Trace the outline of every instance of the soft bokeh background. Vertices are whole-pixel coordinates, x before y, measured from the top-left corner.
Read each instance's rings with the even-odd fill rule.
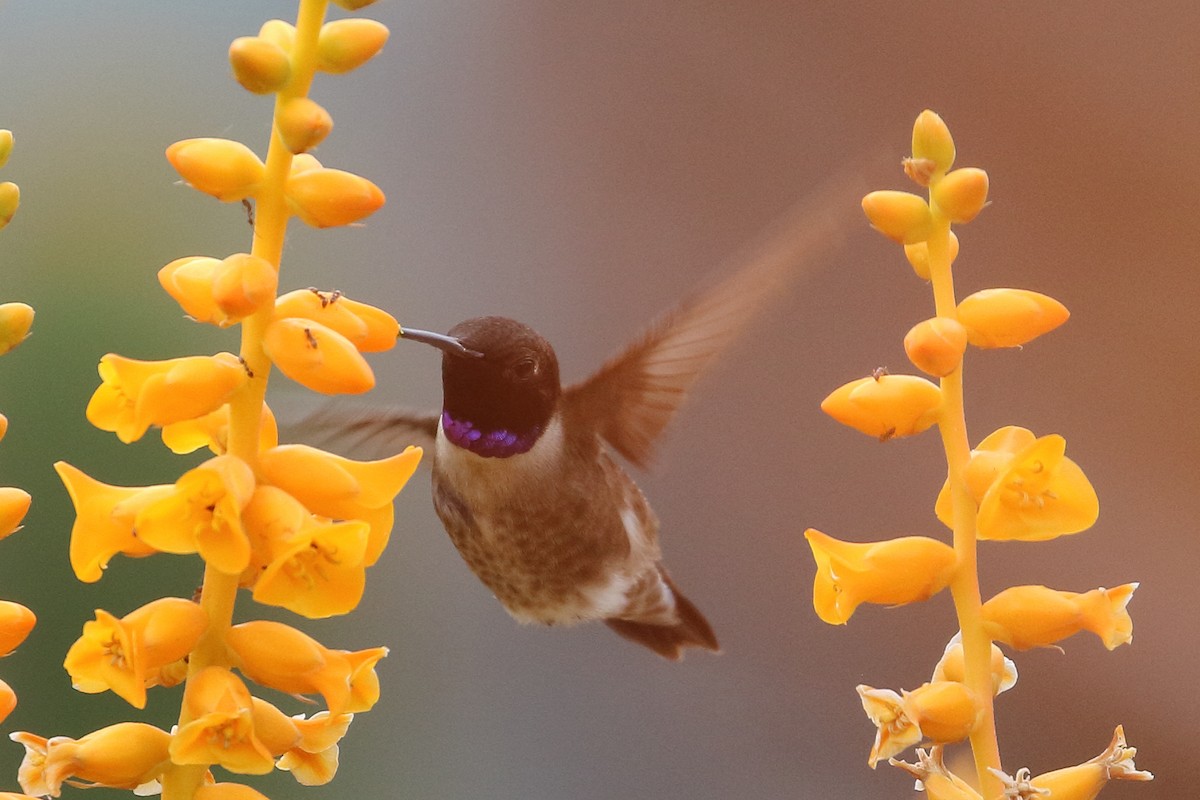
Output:
[[[975,441],[1003,423],[1063,434],[1102,497],[1101,522],[1089,533],[1040,545],[983,545],[984,594],[1021,582],[1079,590],[1137,580],[1135,644],[1108,654],[1090,635],[1018,659],[1022,680],[998,705],[1005,764],[1045,771],[1096,755],[1121,721],[1156,783],[1111,786],[1104,797],[1193,797],[1196,784],[1197,545],[1200,358],[1197,343],[1198,7],[1191,2],[1038,4],[714,2],[386,1],[369,10],[393,29],[385,53],[355,75],[319,78],[314,92],[338,123],[319,158],[375,179],[390,201],[365,227],[320,233],[294,226],[283,269],[287,288],[317,284],[377,302],[413,326],[443,329],[468,316],[498,312],[530,322],[557,345],[566,377],[580,378],[811,187],[851,166],[873,187],[908,188],[898,168],[915,114],[932,106],[951,124],[962,164],[988,169],[994,204],[960,234],[959,293],[1001,284],[1038,289],[1063,300],[1074,314],[1064,329],[1019,351],[970,354],[968,420]],[[851,540],[940,531],[930,509],[944,469],[935,435],[881,445],[823,418],[816,406],[828,390],[879,365],[906,369],[899,338],[932,304],[896,248],[863,225],[757,323],[699,388],[643,484],[661,516],[667,559],[677,579],[713,622],[726,652],[668,664],[594,626],[559,631],[517,627],[461,564],[432,513],[425,470],[401,496],[394,540],[353,619],[303,625],[334,647],[390,646],[381,705],[354,722],[334,785],[302,791],[285,776],[261,784],[272,797],[502,799],[911,797],[911,781],[896,770],[864,765],[872,734],[853,689],[857,683],[910,688],[924,681],[954,625],[948,597],[903,610],[863,609],[846,629],[822,626],[809,607],[813,567],[801,533],[810,524]],[[0,669],[21,697],[5,728],[77,735],[135,713],[116,698],[73,693],[60,659],[96,606],[122,613],[157,595],[190,595],[200,576],[194,559],[117,560],[99,585],[78,585],[65,563],[70,506],[49,465],[61,457],[114,484],[169,481],[195,461],[166,456],[154,437],[128,448],[85,424],[82,413],[105,351],[152,359],[235,347],[232,336],[187,323],[153,278],[158,267],[183,254],[227,255],[250,245],[244,212],[177,186],[162,149],[181,137],[226,135],[264,151],[270,106],[229,79],[225,47],[270,16],[291,17],[291,2],[0,2],[0,126],[15,130],[18,146],[2,177],[21,183],[24,206],[0,239],[0,298],[28,300],[39,310],[33,338],[0,364],[0,405],[13,424],[0,449],[0,482],[26,487],[36,498],[24,532],[0,544],[0,594],[28,603],[42,619],[27,644]],[[438,402],[436,355],[417,347],[376,357],[380,400],[431,406]],[[157,691],[144,718],[168,725],[177,711],[178,691]],[[20,747],[0,746],[0,787],[13,788]]]

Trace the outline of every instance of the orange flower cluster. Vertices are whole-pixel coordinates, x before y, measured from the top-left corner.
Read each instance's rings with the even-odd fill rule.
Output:
[[[910,691],[857,687],[864,709],[878,731],[868,759],[871,766],[923,741],[935,745],[931,753],[920,751],[918,765],[892,761],[919,778],[918,788],[936,800],[973,800],[1024,796],[1026,783],[1039,795],[1053,783],[1053,796],[1062,800],[1091,800],[1109,778],[1146,780],[1150,774],[1135,770],[1121,730],[1106,753],[1087,764],[1028,780],[1027,771],[1012,778],[1001,771],[995,732],[993,698],[1016,683],[1016,668],[995,643],[1018,650],[1052,646],[1080,631],[1094,632],[1109,650],[1132,640],[1132,621],[1126,609],[1137,583],[1079,593],[1038,586],[1013,586],[982,603],[976,568],[978,540],[1041,541],[1084,531],[1096,522],[1099,507],[1096,494],[1081,468],[1065,455],[1065,440],[1059,435],[1040,436],[1017,426],[1002,427],[971,448],[965,426],[961,364],[968,345],[980,348],[1019,347],[1065,323],[1069,313],[1059,301],[1032,291],[1008,288],[983,290],[956,302],[950,266],[960,251],[950,224],[971,222],[987,204],[988,176],[981,168],[952,168],[956,153],[948,128],[938,115],[925,110],[913,125],[912,156],[904,161],[905,174],[930,191],[928,199],[905,191],[870,192],[861,203],[872,227],[903,246],[916,275],[932,283],[937,315],[914,325],[903,340],[911,364],[939,382],[916,375],[873,374],[844,384],[825,399],[821,409],[838,421],[881,440],[912,436],[937,425],[947,454],[948,477],[934,503],[934,515],[952,531],[953,546],[924,535],[868,543],[844,542],[811,528],[805,533],[817,565],[812,602],[819,617],[829,624],[845,624],[861,604],[896,606],[924,600],[949,587],[960,627],[929,681]],[[966,781],[948,771],[941,759],[941,745],[966,740],[971,742],[977,774]]]
[[[205,568],[199,601],[174,597],[158,598],[122,616],[98,609],[63,662],[76,689],[89,694],[111,691],[141,710],[152,687],[185,684],[178,726],[168,731],[137,722],[118,723],[77,739],[20,732],[13,737],[27,748],[19,779],[26,793],[56,797],[65,783],[162,792],[165,800],[261,798],[246,785],[212,782],[212,766],[243,775],[285,770],[305,786],[327,783],[337,771],[339,744],[355,714],[371,709],[380,696],[376,665],[388,652],[380,647],[352,651],[327,648],[298,630],[278,622],[231,623],[238,589],[247,589],[256,601],[311,618],[347,614],[363,597],[366,570],[380,560],[393,526],[393,500],[419,464],[419,447],[373,462],[352,461],[308,446],[280,444],[274,418],[263,401],[272,367],[312,390],[328,394],[365,392],[375,381],[363,354],[392,347],[400,326],[387,312],[334,293],[303,289],[277,296],[284,235],[291,217],[320,228],[355,223],[383,206],[384,194],[366,178],[326,167],[306,152],[331,132],[332,118],[307,95],[315,71],[344,74],[375,56],[387,39],[387,28],[373,20],[347,19],[325,22],[328,0],[302,0],[295,26],[276,19],[230,46],[234,77],[249,91],[276,96],[272,141],[265,161],[240,142],[208,138],[188,139],[167,148],[167,158],[189,186],[226,202],[254,202],[253,251],[224,257],[190,256],[169,262],[157,275],[162,286],[193,321],[220,327],[241,326],[241,351],[145,362],[109,353],[99,363],[101,383],[87,407],[90,422],[130,443],[155,428],[172,451],[185,454],[206,446],[214,455],[169,483],[130,487],[105,484],[64,461],[55,465],[77,511],[70,542],[70,562],[79,581],[97,582],[114,555],[198,554]],[[310,716],[292,716],[251,693],[250,683],[293,695],[317,695],[326,708]],[[368,3],[346,0],[338,4],[352,10]],[[0,647],[7,630],[0,607]]]

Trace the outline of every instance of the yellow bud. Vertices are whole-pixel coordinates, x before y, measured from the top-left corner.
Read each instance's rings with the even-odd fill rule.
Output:
[[[958,321],[947,317],[936,317],[922,321],[912,328],[904,337],[904,348],[911,362],[921,370],[936,377],[942,377],[951,373],[960,365],[968,340],[967,331]]]
[[[245,253],[238,253],[229,256],[221,261],[214,274],[212,284],[212,295],[216,306],[225,316],[226,320],[235,321],[243,319],[274,300],[277,289],[278,275],[273,265],[263,258]]]
[[[986,204],[988,191],[988,176],[984,170],[976,168],[962,168],[948,173],[931,186],[931,195],[933,200],[952,222],[963,223],[971,222]]]
[[[965,684],[965,660],[963,647],[961,641],[961,633],[957,633],[950,641],[935,668],[932,677],[932,681],[956,681]],[[1015,664],[1012,660],[1005,657],[999,647],[992,643],[990,663],[994,696],[1014,687],[1018,676]]]
[[[11,302],[0,304],[0,356],[11,351],[27,338],[35,315],[34,309],[25,303]]]
[[[903,695],[906,714],[919,725],[924,738],[936,743],[945,744],[960,741],[968,737],[978,724],[980,711],[973,694],[963,683],[952,681],[933,681]]]
[[[0,539],[4,538],[19,530],[23,519],[27,513],[31,503],[31,495],[23,490],[15,487],[0,487]]]
[[[290,53],[293,48],[296,30],[292,24],[280,19],[272,19],[267,21],[261,26],[258,36],[263,39],[274,44],[284,51]]]
[[[6,416],[0,413],[0,439],[1,441],[6,434],[8,429],[9,422]]]
[[[235,39],[230,45],[229,58],[234,75],[239,84],[249,91],[256,94],[265,94],[278,91],[285,87],[290,78],[291,65],[288,52],[277,43],[259,36],[248,36]]]
[[[370,215],[383,206],[386,198],[381,190],[370,181],[360,176],[339,170],[324,168],[317,168],[290,175],[285,189],[291,212],[313,227],[322,228],[352,224]]]
[[[399,334],[399,324],[391,315],[373,306],[352,300],[335,292],[327,293],[309,289],[291,291],[277,299],[276,306],[276,318],[298,317],[316,321],[338,332],[351,341],[360,352],[377,352],[389,349],[394,346]]]
[[[318,44],[318,70],[336,74],[346,73],[360,66],[379,52],[387,41],[389,32],[386,26],[376,21],[367,19],[343,19],[327,23],[321,29]]]
[[[1052,645],[1084,629],[1095,633],[1109,651],[1131,641],[1133,624],[1126,607],[1139,584],[1131,583],[1111,589],[1097,589],[1084,593],[1058,591],[1037,585],[1017,586],[1004,590],[983,604],[983,616],[985,628],[991,638],[1020,650]]]
[[[860,604],[869,603],[893,606],[926,600],[947,586],[952,578],[957,561],[952,547],[928,537],[911,536],[871,543],[843,542],[810,527],[805,533],[817,565],[814,587],[814,608],[819,617],[828,624],[845,624]]]
[[[955,156],[955,146],[948,127],[939,115],[926,108],[917,118],[914,124],[912,136],[912,158],[932,161],[935,166],[935,173],[946,173],[953,163]]]
[[[6,227],[15,214],[19,206],[20,196],[20,192],[19,187],[14,182],[0,182],[0,229]]]
[[[262,179],[264,172],[264,164],[246,145],[234,141],[216,138],[196,138],[179,141],[167,148],[166,155],[171,164],[189,185],[224,202],[235,202],[253,195]]]
[[[11,601],[0,601],[0,657],[5,657],[11,654],[26,638],[36,623],[36,617],[31,610],[19,603]]]
[[[906,257],[918,277],[927,281],[931,279],[929,262],[928,247],[927,242],[921,241],[904,247]],[[960,248],[959,241],[954,231],[949,231],[949,258],[951,265],[956,260]]]
[[[339,333],[319,323],[299,318],[285,318],[272,321],[265,334],[263,344],[265,352],[287,377],[315,391],[325,394],[358,394],[370,390],[375,382],[372,370],[352,343]]]
[[[963,299],[958,305],[958,319],[966,327],[970,343],[981,348],[1015,347],[1020,346],[1058,327],[1068,319],[1069,311],[1058,301],[1050,297],[1033,291],[1007,288],[998,288],[979,291]]]
[[[890,239],[902,244],[912,244],[926,240],[930,234],[932,223],[931,211],[927,202],[919,196],[906,192],[889,190],[871,192],[862,199],[862,207],[872,227]]]
[[[214,273],[221,261],[210,257],[190,256],[174,260],[160,269],[157,276],[164,290],[176,300],[187,315],[196,321],[217,324],[217,315],[212,296],[212,282]]]
[[[296,97],[290,99],[283,104],[276,118],[276,124],[282,140],[289,151],[295,154],[302,153],[319,145],[332,130],[333,120],[327,111],[321,106],[307,97]]]
[[[307,172],[320,169],[322,165],[317,158],[309,153],[297,154],[293,159],[289,172],[289,177],[295,177]]]
[[[937,422],[942,400],[940,389],[926,379],[908,375],[883,375],[860,379],[843,385],[827,396],[821,405],[821,409],[836,420],[882,441],[897,437],[907,436],[922,432]]]
[[[0,129],[0,169],[5,166],[13,149],[14,139],[12,132],[6,129]]]

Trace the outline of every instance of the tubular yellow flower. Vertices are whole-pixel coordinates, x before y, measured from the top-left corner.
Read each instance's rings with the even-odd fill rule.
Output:
[[[1111,589],[1099,588],[1083,593],[1052,590],[1044,586],[1032,585],[1012,587],[1001,592],[983,604],[984,626],[991,638],[1020,650],[1043,646],[1050,646],[1082,630],[1094,632],[1109,651],[1131,641],[1133,622],[1126,608],[1138,584],[1130,583]]]
[[[255,94],[265,94],[278,91],[285,87],[291,77],[291,65],[288,53],[275,42],[256,36],[248,36],[235,39],[231,44],[229,50],[229,57],[234,76],[242,87]]]
[[[928,203],[922,198],[911,193],[891,190],[873,191],[865,196],[862,202],[862,207],[872,227],[890,239],[899,243],[909,245],[924,241],[928,238],[932,229],[932,217]]]
[[[11,601],[0,600],[0,658],[7,657],[24,641],[36,623],[36,617],[31,610],[19,603]]]
[[[11,181],[0,182],[0,230],[7,226],[15,215],[18,209],[20,200],[20,191],[18,185]]]
[[[966,329],[957,321],[948,317],[934,317],[916,324],[906,335],[903,342],[906,353],[913,364],[926,373],[938,377],[942,377],[954,371],[961,363],[968,339]]]
[[[1062,325],[1069,318],[1069,311],[1060,302],[1046,295],[1026,290],[1006,288],[996,288],[979,291],[963,299],[958,306],[958,318],[967,330],[970,344],[983,348],[1018,347]]]
[[[224,202],[237,202],[255,194],[262,180],[265,168],[262,161],[245,145],[234,141],[216,138],[195,138],[176,142],[167,148],[166,157],[187,184]]]
[[[243,774],[266,774],[274,770],[274,759],[256,735],[251,694],[243,683],[228,670],[218,667],[207,667],[188,681],[183,702],[193,720],[180,728],[170,742],[170,755],[174,763],[203,765],[218,764],[232,772]]]
[[[277,275],[273,267],[263,259],[241,252],[221,260],[208,257],[187,257],[175,260],[163,267],[158,274],[160,284],[178,302],[185,312],[196,321],[226,327],[240,321],[275,299]]]
[[[69,464],[60,461],[54,465],[72,500],[77,517],[72,528],[69,552],[71,565],[78,579],[87,583],[98,581],[109,560],[119,552],[137,558],[158,552],[133,534],[134,520],[141,508],[171,493],[173,486],[125,487],[109,485],[96,480]]]
[[[240,574],[250,561],[250,544],[240,519],[241,510],[249,502],[255,486],[254,474],[245,463],[232,455],[215,457],[182,475],[170,494],[145,506],[136,516],[135,525],[139,538],[159,551],[173,553],[199,553],[206,563],[226,574]]]
[[[950,681],[965,682],[965,664],[960,632],[955,635],[948,644],[932,675],[932,681]],[[1006,691],[1016,684],[1018,675],[1015,663],[1003,655],[999,647],[992,643],[991,650],[991,668],[993,695],[998,695]]]
[[[814,583],[814,608],[821,619],[830,624],[844,624],[862,602],[894,606],[925,600],[945,588],[953,577],[956,561],[953,547],[929,538],[912,536],[872,543],[843,542],[810,527],[805,533],[817,564],[817,571]]]
[[[315,229],[348,225],[359,221],[372,214],[384,205],[386,199],[384,193],[373,183],[365,178],[345,171],[321,167],[292,174],[288,180],[286,189],[289,211]]]
[[[378,679],[374,670],[376,663],[388,654],[387,648],[375,648],[354,652],[328,649],[307,635],[285,624],[269,621],[255,621],[233,626],[226,640],[235,658],[235,666],[249,678],[259,684],[292,694],[321,694],[332,716],[369,710],[378,699]]]
[[[223,455],[227,452],[230,409],[227,404],[205,416],[163,426],[162,437],[164,444],[176,454],[184,454],[192,452],[202,447],[207,447],[216,455]],[[260,416],[259,441],[259,449],[268,449],[278,445],[278,429],[276,419],[265,403]]]
[[[389,32],[386,26],[375,20],[361,19],[344,19],[326,23],[320,31],[317,54],[319,70],[340,75],[357,68],[377,54],[388,40]]]
[[[333,519],[368,521],[371,526],[364,564],[369,567],[376,563],[386,545],[393,519],[393,500],[414,472],[422,455],[421,448],[410,446],[401,453],[386,459],[371,461],[355,461],[303,445],[283,445],[260,454],[259,467],[263,481],[280,488],[297,499],[312,512]]]
[[[364,561],[370,528],[366,522],[311,523],[289,542],[287,548],[276,554],[258,579],[253,592],[254,600],[265,604],[283,607],[308,618],[321,618],[347,613],[357,607],[365,588],[365,566]]]
[[[938,207],[952,222],[967,223],[974,219],[986,204],[989,185],[987,173],[983,169],[973,168],[962,168],[950,172],[940,179],[931,183],[931,198]]]
[[[873,770],[878,761],[889,758],[920,742],[923,737],[919,724],[908,716],[902,696],[890,689],[878,689],[865,685],[859,685],[857,689],[865,712],[873,724],[877,727],[876,736],[868,758],[868,764]]]
[[[284,375],[312,390],[325,394],[361,394],[373,388],[375,381],[373,371],[352,343],[341,334],[319,323],[300,318],[275,319],[268,327],[263,340],[263,349]]]
[[[923,280],[930,281],[928,243],[923,241],[912,244],[905,244],[904,251],[907,259],[917,276]],[[959,244],[958,237],[951,230],[948,235],[949,247],[949,261],[951,265],[957,257],[959,250]]]
[[[319,145],[332,131],[333,121],[329,113],[317,103],[306,97],[293,97],[284,102],[280,109],[276,119],[276,126],[282,140],[289,151],[296,154],[303,153]]]
[[[883,375],[852,381],[838,388],[823,400],[820,409],[839,422],[883,441],[893,438],[909,436],[922,432],[937,422],[942,402],[941,390],[926,379],[909,375]]]
[[[361,352],[378,352],[393,348],[401,330],[396,319],[383,310],[365,303],[355,301],[336,292],[322,292],[312,289],[294,290],[279,297],[276,302],[275,313],[276,318],[302,318],[317,322],[339,333],[347,339]]]
[[[1047,791],[1053,800],[1094,800],[1109,780],[1150,781],[1154,776],[1149,772],[1136,769],[1133,759],[1136,755],[1136,748],[1127,746],[1122,726],[1117,726],[1111,743],[1104,752],[1083,764],[1046,773],[1033,778],[1030,783],[1035,789]]]
[[[877,689],[864,685],[857,686],[865,712],[877,728],[876,740],[869,756],[869,765],[873,768],[878,761],[893,756],[924,739],[939,744],[952,743],[966,738],[978,723],[979,709],[970,690],[962,683],[951,681],[936,681],[925,684],[910,692],[906,691],[899,694],[891,690]]]
[[[86,411],[88,420],[98,428],[116,433],[123,442],[128,443],[139,439],[151,425],[160,426],[201,416],[215,410],[228,401],[231,395],[245,383],[248,377],[242,362],[232,353],[219,353],[213,356],[192,356],[153,362],[130,359],[114,354],[104,355],[98,369],[103,382],[92,396]]]
[[[946,173],[952,165],[956,154],[955,145],[947,125],[939,115],[931,110],[926,109],[919,114],[914,124],[912,134],[912,158],[922,160],[928,160],[934,163],[936,173]]]
[[[64,662],[75,689],[87,693],[98,693],[110,690],[137,708],[145,708],[147,686],[157,682],[159,670],[183,658],[191,651],[207,625],[207,616],[197,604],[180,598],[160,598],[119,619],[98,608],[95,621],[84,623],[83,634],[70,648]]]
[[[20,530],[22,521],[26,515],[31,504],[31,497],[27,491],[14,487],[0,487],[0,540]]]
[[[349,713],[334,717],[327,712],[320,712],[309,720],[299,717],[288,717],[271,704],[253,697],[253,720],[256,733],[268,751],[277,758],[276,767],[291,772],[299,784],[309,786],[326,784],[335,776],[338,763],[338,741],[344,736],[353,717]]]
[[[10,737],[25,746],[26,754],[18,773],[18,780],[25,792],[41,796],[59,797],[62,784],[71,779],[94,786],[134,790],[154,784],[170,765],[168,745],[172,737],[164,731],[145,723],[123,722],[97,730],[77,740],[62,736],[47,739],[24,732],[14,732]]]
[[[921,748],[916,751],[918,763],[911,764],[890,757],[889,764],[907,771],[917,782],[917,790],[925,792],[928,800],[982,800],[982,796],[972,787],[947,769],[943,760],[943,746],[935,745],[928,752]]]
[[[298,748],[289,751],[276,763],[279,769],[291,772],[299,784],[307,786],[323,785],[334,779],[339,763],[339,747],[335,745],[327,749],[317,752],[311,752]]]
[[[34,309],[25,303],[15,302],[0,304],[0,356],[14,349],[27,338],[35,315]]]
[[[1065,440],[1056,434],[1039,438],[1023,451],[1019,452],[993,482],[980,502],[978,521],[978,538],[984,540],[1009,540],[1040,541],[1089,529],[1098,517],[1099,507],[1096,493],[1081,469],[1065,455]]]

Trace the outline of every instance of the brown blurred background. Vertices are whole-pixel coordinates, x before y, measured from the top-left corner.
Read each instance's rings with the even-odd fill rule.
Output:
[[[930,106],[950,123],[962,164],[989,170],[992,206],[959,233],[963,247],[956,271],[960,295],[998,284],[1036,289],[1062,300],[1074,314],[1065,328],[1019,351],[972,353],[967,369],[968,421],[974,442],[1004,423],[1062,435],[1101,495],[1101,520],[1091,532],[1046,543],[981,546],[984,594],[1025,582],[1079,591],[1137,580],[1134,645],[1109,653],[1091,636],[1017,658],[1021,681],[997,703],[1005,765],[1043,772],[1099,754],[1121,722],[1154,784],[1110,786],[1103,797],[1182,798],[1196,794],[1197,544],[1200,357],[1196,339],[1198,10],[1193,2],[1040,4],[712,2],[384,2],[368,10],[393,30],[385,52],[355,75],[319,78],[314,93],[338,125],[317,155],[328,165],[367,174],[387,192],[390,203],[361,228],[320,233],[294,226],[284,262],[284,287],[324,285],[376,302],[413,326],[445,329],[465,317],[498,312],[529,322],[556,344],[566,378],[580,378],[814,186],[849,169],[870,188],[909,188],[899,169],[915,114]],[[881,445],[823,418],[816,406],[829,390],[880,365],[906,371],[900,337],[933,306],[895,246],[861,224],[758,323],[699,388],[642,485],[655,504],[672,573],[713,622],[726,652],[668,665],[597,626],[551,631],[516,626],[462,565],[431,511],[425,470],[400,497],[394,541],[353,618],[302,625],[333,647],[389,646],[382,704],[356,721],[343,747],[341,775],[330,787],[299,791],[286,776],[261,784],[272,797],[399,797],[470,800],[912,797],[911,781],[898,771],[864,765],[873,733],[854,695],[855,683],[910,689],[924,681],[955,626],[948,596],[905,609],[864,608],[845,629],[821,625],[810,607],[813,566],[801,533],[810,524],[849,540],[943,533],[931,509],[945,469],[935,435]],[[42,618],[32,638],[0,671],[22,700],[5,727],[75,735],[125,717],[171,722],[178,692],[158,692],[142,717],[114,698],[72,693],[60,659],[95,606],[122,613],[157,595],[190,595],[200,573],[194,559],[117,560],[99,585],[79,586],[65,565],[70,506],[49,465],[62,457],[112,484],[169,481],[196,460],[166,457],[154,437],[128,448],[82,421],[102,353],[154,358],[237,347],[231,334],[191,326],[156,285],[154,271],[182,254],[226,255],[250,245],[243,211],[178,187],[161,151],[177,138],[227,136],[264,151],[270,106],[229,79],[225,48],[269,16],[292,17],[290,2],[0,3],[0,126],[16,131],[17,149],[0,178],[21,183],[24,207],[0,239],[0,299],[23,299],[39,309],[33,338],[0,364],[0,404],[12,425],[0,449],[0,483],[23,485],[36,497],[25,531],[0,545],[0,595],[26,601]],[[438,402],[436,357],[420,348],[377,356],[378,400],[432,406]],[[0,747],[0,787],[14,789],[18,746]]]

